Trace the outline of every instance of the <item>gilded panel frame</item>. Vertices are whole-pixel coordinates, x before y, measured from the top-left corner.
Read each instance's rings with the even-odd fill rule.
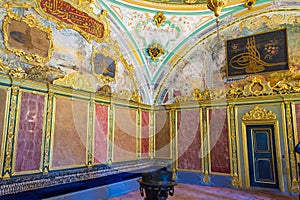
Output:
[[[10,11],[8,11],[6,17],[4,18],[2,27],[3,29],[4,44],[6,48],[6,49],[15,54],[26,59],[29,63],[45,63],[49,61],[51,57],[53,48],[53,40],[51,27],[49,25],[48,27],[39,25],[38,22],[32,14],[30,14],[24,17],[22,17]],[[44,57],[35,53],[29,53],[24,50],[20,49],[17,49],[10,47],[9,42],[9,37],[8,28],[12,21],[13,20],[20,22],[23,22],[31,28],[36,28],[41,31],[45,33],[49,42],[49,47],[47,50],[47,55],[48,56]]]
[[[17,110],[17,114],[15,128],[14,147],[12,162],[12,176],[22,175],[27,174],[34,174],[42,172],[43,168],[43,164],[45,147],[45,139],[46,123],[47,103],[47,94],[42,92],[34,91],[27,89],[20,89],[20,91],[18,99]],[[42,133],[41,152],[40,159],[40,166],[38,170],[32,170],[26,171],[16,172],[15,168],[17,152],[18,145],[17,147],[18,136],[19,124],[20,120],[21,108],[22,92],[23,93],[26,92],[33,94],[37,94],[40,95],[44,97],[44,114],[43,123],[42,128],[43,126]]]
[[[282,163],[282,157],[280,139],[279,126],[278,121],[275,114],[273,114],[271,110],[264,109],[258,106],[256,106],[248,112],[245,113],[242,117],[241,123],[242,127],[242,152],[243,150],[244,173],[245,187],[248,188],[250,187],[250,176],[248,172],[249,172],[248,152],[247,139],[247,131],[246,129],[247,125],[273,125],[274,127],[274,138],[275,142],[276,156],[278,175],[279,189],[284,192],[284,182],[282,174],[283,174]]]

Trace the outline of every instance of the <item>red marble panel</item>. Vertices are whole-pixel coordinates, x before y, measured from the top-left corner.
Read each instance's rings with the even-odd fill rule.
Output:
[[[123,108],[119,107],[116,107],[115,112],[114,138],[113,157],[113,161],[117,162],[119,161],[123,161],[132,160],[136,159],[136,143],[137,137],[136,139],[137,134],[136,132],[137,128],[136,123],[136,111],[132,109]]]
[[[3,88],[0,88],[0,149],[1,151],[1,146],[2,142],[4,125],[5,121],[4,123],[6,112],[5,114],[6,106],[7,90]]]
[[[68,166],[81,165],[85,164],[86,160],[86,141],[87,133],[88,107],[88,103],[81,101],[64,99],[64,98],[57,97],[56,99],[54,135],[52,159],[52,167],[63,167]]]
[[[95,107],[95,113],[94,132],[94,162],[97,163],[102,162],[106,162],[107,158],[107,146],[108,120],[108,106],[101,106],[100,104],[96,104]]]
[[[23,92],[21,96],[21,101],[19,121],[17,137],[17,145],[15,169],[16,172],[33,170],[37,170],[40,168],[41,154],[42,140],[43,132],[44,110],[44,101],[45,97],[41,95]]]
[[[229,144],[228,125],[227,112],[226,108],[221,108],[219,109],[210,109],[209,112],[209,135],[210,149],[211,167],[211,171],[213,172],[226,173],[230,173],[230,161]]]
[[[183,110],[177,112],[177,117],[178,139],[178,169],[194,170],[198,170],[198,171],[202,170],[202,162],[201,146],[200,123],[200,115],[199,110]]]
[[[296,123],[298,136],[298,140],[300,143],[300,104],[295,104],[295,111],[296,117],[295,115],[296,119]]]
[[[142,114],[142,123],[141,140],[141,153],[142,157],[149,157],[149,112],[143,111]]]
[[[170,125],[169,112],[163,110],[161,111],[157,111],[155,114],[155,156],[157,157],[170,158],[171,156],[171,148],[170,150],[171,144],[170,129]]]

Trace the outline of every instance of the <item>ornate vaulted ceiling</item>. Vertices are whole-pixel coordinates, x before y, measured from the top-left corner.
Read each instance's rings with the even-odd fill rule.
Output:
[[[246,77],[230,78],[225,77],[226,57],[226,41],[235,38],[289,27],[287,33],[295,39],[289,41],[289,49],[299,49],[297,32],[299,28],[299,3],[288,0],[259,0],[249,9],[245,6],[244,1],[229,0],[228,5],[222,10],[218,26],[213,12],[207,8],[206,2],[199,0],[143,0],[103,0],[99,1],[83,0],[72,1],[66,0],[54,0],[10,1],[0,2],[0,18],[3,29],[0,39],[0,52],[2,65],[12,68],[20,68],[27,72],[35,66],[39,66],[48,73],[48,78],[54,84],[67,86],[76,89],[95,92],[107,85],[111,88],[113,95],[119,98],[131,99],[132,95],[141,96],[141,101],[146,104],[167,104],[174,103],[176,98],[186,99],[193,98],[195,91],[218,87],[234,83],[235,79],[243,79]],[[13,47],[14,43],[7,37],[8,25],[14,17],[24,21],[25,26],[31,27],[30,16],[36,21],[34,27],[38,27],[48,38],[40,42],[50,41],[46,56],[32,56],[31,51],[28,47],[16,51]],[[289,57],[290,65],[296,66],[299,62],[299,51],[290,51]],[[45,31],[47,26],[50,32]]]

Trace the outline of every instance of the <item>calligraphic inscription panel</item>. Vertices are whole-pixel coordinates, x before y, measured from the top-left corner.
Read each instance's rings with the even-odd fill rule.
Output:
[[[17,139],[15,171],[17,172],[33,170],[39,170],[40,166],[41,156],[42,138],[43,134],[44,109],[44,105],[45,97],[41,95],[34,94],[25,92],[23,92],[21,98],[21,103],[19,121]]]
[[[5,118],[6,102],[7,94],[7,90],[3,88],[0,88],[0,150],[2,150],[1,147],[3,135],[4,129],[4,125],[5,121],[4,123]]]
[[[113,155],[113,160],[114,162],[131,160],[135,160],[136,158],[136,149],[137,133],[136,114],[136,110],[131,109],[127,109],[119,107],[116,107],[115,112],[114,138]]]
[[[287,70],[289,69],[288,65],[287,42],[287,33],[285,28],[281,30],[275,31],[241,38],[229,40],[227,42],[227,59],[226,74],[228,77],[245,75],[249,74],[264,73],[276,71]]]
[[[149,157],[149,112],[143,111],[142,114],[142,121],[141,144],[141,153],[142,157]]]
[[[61,0],[39,0],[39,4],[42,10],[47,13],[51,15],[59,20],[64,22],[67,24],[76,26],[81,30],[98,38],[103,38],[104,34],[104,25],[84,12],[80,11],[74,7],[69,3],[65,2]]]
[[[47,58],[49,53],[50,43],[47,33],[42,31],[35,27],[31,27],[23,21],[19,21],[12,19],[8,25],[7,26],[8,38],[8,42],[9,48],[14,49],[18,49],[22,50],[28,54],[36,54],[42,57]]]
[[[107,139],[108,129],[108,106],[103,106],[99,104],[95,104],[95,113],[94,132],[94,162],[97,163],[101,163],[106,162],[107,158],[107,145],[108,137]]]
[[[211,172],[226,173],[230,173],[230,155],[229,151],[230,149],[229,144],[228,125],[228,121],[226,108],[220,108],[218,109],[210,109],[209,112],[209,145],[211,165]]]
[[[168,112],[164,110],[161,111],[157,111],[155,114],[155,157],[167,158],[171,158],[171,146],[170,127],[170,121],[169,112]]]
[[[56,167],[75,166],[84,165],[86,162],[86,143],[87,135],[88,107],[88,103],[83,101],[67,99],[59,97],[55,99],[56,106],[55,111],[55,117],[54,138],[53,144],[52,167]]]
[[[177,118],[178,140],[178,169],[193,170],[201,171],[202,167],[202,160],[201,147],[200,124],[200,114],[198,109],[196,110],[183,110],[177,112]]]

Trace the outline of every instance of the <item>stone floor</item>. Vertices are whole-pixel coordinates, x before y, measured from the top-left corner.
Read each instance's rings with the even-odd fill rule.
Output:
[[[169,196],[168,200],[195,200],[199,199],[206,200],[298,200],[298,195],[293,195],[283,194],[279,191],[266,189],[266,190],[260,188],[256,189],[248,189],[250,190],[242,189],[235,189],[218,187],[204,186],[196,185],[180,184],[175,185],[175,191],[174,196]],[[109,199],[111,200],[143,200],[138,190],[130,193],[120,196]]]

